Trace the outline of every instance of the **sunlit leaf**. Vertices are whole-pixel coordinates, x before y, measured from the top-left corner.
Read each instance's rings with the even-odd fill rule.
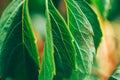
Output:
[[[100,42],[101,37],[102,35],[98,21],[98,20],[95,14],[89,6],[82,0],[77,1],[71,0],[66,0],[67,7],[68,24],[71,32],[74,38],[74,42],[77,53],[76,59],[77,63],[77,70],[74,72],[71,80],[74,79],[80,80],[80,79],[82,80],[88,76],[90,74],[92,66],[93,61],[93,57],[95,53],[95,49],[94,44],[95,43],[96,48],[97,48]],[[99,40],[95,40],[96,38]],[[98,31],[98,32],[95,31],[99,30]],[[94,36],[94,40],[93,39]]]

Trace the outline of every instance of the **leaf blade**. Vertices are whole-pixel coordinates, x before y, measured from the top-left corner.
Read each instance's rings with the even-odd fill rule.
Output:
[[[70,77],[70,76],[72,72],[75,68],[75,51],[74,46],[72,40],[73,40],[68,28],[68,27],[65,22],[63,18],[62,18],[60,14],[56,9],[54,6],[53,2],[51,1],[53,0],[48,0],[48,13],[50,17],[51,28],[52,32],[53,43],[54,49],[54,56],[55,62],[56,72],[56,76],[55,74],[53,79],[56,80],[60,79],[62,80],[62,79]],[[50,79],[45,78],[48,80]],[[46,76],[47,78],[47,75]]]
[[[0,28],[2,28],[0,34],[1,38],[0,36],[0,63],[1,65],[0,70],[0,74],[3,79],[7,79],[24,80],[28,80],[26,79],[33,80],[31,79],[37,80],[39,65],[38,61],[38,57],[37,55],[38,53],[35,42],[35,39],[31,28],[29,15],[28,12],[27,0],[19,0],[15,1],[15,0],[11,2],[11,3],[5,11],[2,17],[1,16],[0,24],[1,22]],[[6,16],[7,14],[9,16]],[[4,18],[5,15],[6,17]],[[34,72],[34,76],[33,74]]]
[[[50,17],[48,11],[49,13],[48,6],[48,0],[46,0],[46,14],[47,18],[46,22],[47,20],[46,29],[46,38],[44,50],[44,53],[42,61],[42,65],[39,77],[39,80],[52,80],[55,74],[55,67],[54,56],[53,52],[54,54],[53,43],[52,35],[51,28]]]
[[[92,27],[94,35],[93,36],[95,47],[97,51],[97,47],[98,48],[101,41],[102,33],[100,26],[99,21],[97,16],[94,12],[90,7],[90,6],[85,3],[85,2],[80,0],[79,2],[78,0],[79,6],[85,15],[86,17],[89,21]],[[80,5],[81,4],[83,5]]]
[[[91,70],[93,62],[93,58],[95,54],[95,48],[96,46],[96,50],[100,42],[101,37],[102,35],[101,30],[99,25],[98,20],[95,14],[90,8],[83,0],[75,1],[69,0],[65,0],[67,8],[67,18],[69,27],[72,34],[75,42],[74,43],[76,50],[77,55],[76,58],[77,66],[76,66],[77,68],[73,73],[72,77],[71,75],[71,80],[74,79],[79,79],[77,80],[81,79],[83,80],[88,78],[88,77],[91,72]],[[96,19],[96,21],[98,24],[97,23],[94,27],[93,23]],[[96,34],[96,29],[98,29],[99,33],[100,34]],[[95,17],[95,20],[91,19],[91,18]],[[95,46],[94,48],[94,43],[95,41]],[[95,39],[98,38],[98,40]],[[94,40],[93,39],[94,36]]]

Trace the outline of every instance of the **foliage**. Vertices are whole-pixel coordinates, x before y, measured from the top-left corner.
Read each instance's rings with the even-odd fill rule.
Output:
[[[15,0],[11,2],[11,3],[6,9],[3,14],[0,21],[0,66],[0,75],[4,80],[8,79],[21,80],[37,80],[39,66],[38,57],[38,51],[35,43],[35,39],[31,28],[31,25],[28,12],[27,0],[19,0],[15,1]]]
[[[96,8],[98,9],[100,13],[103,17],[104,19],[113,20],[116,16],[120,14],[119,7],[120,7],[119,2],[120,4],[120,0],[92,0],[93,4],[95,4]]]
[[[119,80],[120,78],[120,65],[119,65],[110,77],[109,80]]]
[[[66,14],[66,19],[61,15],[57,8],[58,8],[60,0],[57,2],[54,0],[13,0],[4,11],[3,14],[0,19],[0,78],[4,80],[59,80],[88,80],[97,79],[97,75],[91,73],[94,60],[98,48],[101,41],[102,33],[98,19],[98,17],[87,2],[85,0],[64,0],[65,4]],[[40,54],[38,50],[36,39],[37,39],[35,35],[36,33],[33,28],[32,22],[29,14],[37,14],[35,13],[45,16],[46,20],[46,34],[45,39],[44,52],[42,57],[42,61],[39,61]],[[109,17],[116,9],[115,4],[111,11],[109,8],[110,4],[108,4],[106,9],[106,5],[103,5],[101,9],[100,5],[103,4],[107,4],[106,0],[93,0],[90,1],[86,0],[90,3],[93,3],[97,8],[100,12],[104,19],[109,19]],[[111,0],[114,5],[114,1]],[[41,28],[38,28],[39,32]],[[43,64],[40,67],[39,64]],[[114,75],[113,73],[112,77],[112,79]],[[34,4],[31,3],[34,2]],[[28,10],[29,8],[30,12]]]

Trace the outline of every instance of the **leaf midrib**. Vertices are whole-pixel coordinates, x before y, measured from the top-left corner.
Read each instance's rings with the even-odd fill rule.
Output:
[[[69,57],[71,63],[72,65],[72,60],[69,54],[68,53],[68,51],[66,47],[65,43],[63,39],[62,33],[57,22],[54,18],[52,14],[53,13],[50,13],[54,20],[57,26],[59,31],[60,31],[61,40],[62,40],[64,47],[65,45],[65,50],[67,53],[67,54]]]
[[[85,43],[86,43],[86,45],[89,50],[89,51],[91,51],[88,44],[87,43],[83,35],[84,33],[82,34],[82,31],[80,29],[77,21],[76,21],[77,20],[75,16],[69,7],[67,7],[72,14],[77,25],[77,27]],[[89,24],[91,26],[91,24],[88,21],[87,17],[83,14],[82,10],[78,7],[78,4],[75,1],[73,1],[74,3],[77,6],[77,8],[68,1],[70,5],[73,6],[74,8],[76,8],[78,13],[82,14],[85,18],[86,21],[87,21],[87,24]],[[83,60],[82,54],[81,54],[81,50],[80,49],[82,48],[78,44],[77,42],[76,39],[74,40],[76,45],[78,47],[78,50],[79,50],[81,57],[81,59]],[[87,69],[83,61],[82,61],[83,67],[86,72],[88,72]],[[83,27],[87,29],[87,31],[89,31],[88,28],[85,27]],[[68,24],[73,24],[68,21]],[[87,34],[87,35],[90,35],[90,34]],[[88,53],[86,51],[85,52]],[[72,25],[74,27],[74,26]],[[78,9],[79,9],[79,10]],[[80,12],[81,12],[81,13]],[[69,15],[69,14],[68,15]],[[69,19],[68,19],[69,20]],[[90,52],[91,53],[91,52]]]
[[[79,7],[77,3],[73,0],[74,4],[78,7],[77,8],[68,1],[70,5],[77,9],[77,12],[79,12],[80,15],[81,13],[84,17],[84,19],[87,23],[87,26],[89,23],[90,27],[91,25],[88,19]],[[93,32],[91,27],[90,29],[91,29],[91,32],[90,31],[88,28],[84,26],[87,30],[88,32],[89,30],[89,33],[92,33],[93,36]],[[71,10],[69,7],[66,8],[69,8]],[[78,10],[78,9],[79,9],[80,10]],[[71,11],[71,12],[72,12],[73,11]],[[77,19],[76,18],[76,20],[77,20]]]

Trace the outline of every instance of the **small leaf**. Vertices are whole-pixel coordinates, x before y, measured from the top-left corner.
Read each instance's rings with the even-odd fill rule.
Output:
[[[119,80],[120,78],[120,65],[119,65],[110,77],[109,80]]]
[[[120,9],[119,11],[120,4],[119,6],[120,0],[92,0],[93,3],[100,13],[102,15],[103,19],[113,20],[114,18],[120,14]]]
[[[106,19],[108,15],[109,11],[111,7],[111,0],[92,0],[93,4],[95,4],[95,5],[104,19]]]
[[[16,80],[37,80],[38,78],[38,71],[39,67],[38,56],[38,52],[36,47],[35,40],[31,27],[30,18],[29,19],[28,8],[28,1],[26,0],[13,0],[4,12],[0,20],[0,66],[0,76],[1,76],[3,80],[9,79]]]
[[[109,13],[107,17],[108,20],[113,20],[117,18],[120,14],[120,9],[119,11],[120,5],[119,6],[120,0],[111,0],[111,7],[109,11]]]

